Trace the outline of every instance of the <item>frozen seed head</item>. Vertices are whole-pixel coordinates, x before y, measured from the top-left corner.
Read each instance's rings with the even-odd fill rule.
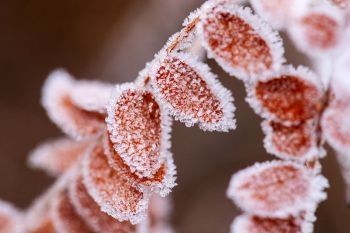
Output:
[[[83,166],[83,174],[84,182],[89,194],[101,208],[101,210],[119,221],[129,221],[133,224],[136,224],[142,221],[145,217],[145,212],[148,206],[149,196],[149,192],[143,192],[138,188],[136,188],[130,184],[130,182],[125,179],[112,168],[109,166],[102,144],[97,144],[92,149],[90,153],[87,153]]]
[[[170,125],[171,123],[166,112],[158,103],[152,93],[144,89],[138,87],[133,84],[124,84],[116,87],[109,104],[107,121],[108,127],[115,150],[120,156],[125,164],[130,167],[131,171],[141,178],[146,177],[152,178],[159,169],[163,163],[168,150],[170,146],[169,139]]]
[[[288,23],[292,21],[295,16],[299,13],[303,11],[306,6],[307,0],[250,0],[251,3],[255,11],[271,25],[277,29],[281,29],[285,27]]]
[[[231,226],[231,233],[311,233],[312,225],[311,223],[308,223],[303,220],[299,218],[292,217],[286,218],[262,218],[257,216],[249,215],[241,215],[235,219]]]
[[[322,190],[329,185],[327,181],[322,175],[315,175],[305,167],[295,163],[284,161],[270,161],[272,162],[259,163],[240,171],[232,177],[227,193],[228,197],[232,199],[239,207],[248,213],[262,217],[277,218],[285,218],[291,215],[296,216],[302,211],[307,211],[314,212],[318,203],[326,198],[326,194]]]
[[[235,128],[234,112],[235,108],[233,104],[233,99],[230,91],[223,87],[216,78],[208,66],[185,54],[175,53],[177,54],[169,54],[159,58],[159,63],[154,69],[154,73],[152,79],[154,89],[158,102],[162,102],[172,115],[178,120],[185,123],[187,127],[198,123],[200,128],[204,130],[209,130],[226,131]]]
[[[225,71],[243,80],[249,80],[255,76],[270,70],[276,70],[280,67],[284,60],[283,55],[284,52],[281,40],[277,33],[270,28],[270,26],[255,15],[253,15],[250,8],[244,8],[238,7],[230,2],[224,1],[209,1],[203,5],[201,19],[199,26],[199,32],[202,39],[203,45],[208,51],[208,55],[216,60]]]
[[[30,167],[37,169],[41,169],[45,171],[52,176],[57,176],[63,173],[85,153],[91,140],[77,141],[67,138],[58,138],[60,139],[52,140],[48,141],[40,145],[32,151],[29,157],[29,163]]]
[[[176,184],[175,182],[176,178],[176,168],[174,164],[173,157],[171,153],[167,154],[164,162],[152,178],[146,177],[140,178],[132,172],[129,166],[125,164],[119,154],[114,150],[113,145],[110,139],[109,133],[107,132],[104,138],[104,150],[108,160],[109,165],[119,174],[129,181],[132,185],[141,189],[159,193],[163,196],[167,195]]]
[[[10,204],[4,201],[0,200],[0,232],[13,233],[21,233],[19,228],[19,224],[21,224],[22,219],[22,215],[19,210],[18,210]]]
[[[49,76],[43,87],[42,100],[42,104],[46,110],[48,115],[53,122],[67,134],[77,139],[79,139],[93,135],[99,132],[102,127],[103,127],[104,115],[98,112],[93,112],[85,110],[73,102],[72,95],[73,90],[76,88],[76,81],[64,70],[60,69],[52,72]]]
[[[100,207],[92,198],[89,194],[83,182],[83,177],[78,173],[74,178],[70,184],[69,189],[69,195],[71,202],[75,208],[76,211],[80,216],[87,224],[92,229],[96,232],[111,233],[132,233],[136,232],[135,226],[131,225],[128,221],[121,222],[117,220],[109,215],[101,211]]]
[[[321,83],[313,73],[304,67],[299,67],[296,69],[288,65],[281,70],[267,75],[256,82],[249,91],[247,100],[257,113],[261,115],[265,118],[281,122],[287,125],[294,124],[299,124],[305,121],[316,117],[322,109],[322,103],[323,89]]]
[[[341,10],[327,3],[319,3],[307,10],[302,14],[294,20],[288,28],[291,38],[296,46],[303,52],[310,55],[315,56],[320,56],[335,49],[338,44],[339,44],[340,40],[341,31],[343,30],[344,19]]]
[[[53,201],[52,208],[50,213],[52,217],[55,230],[55,232],[60,233],[93,233],[93,231],[88,227],[84,221],[76,212],[69,198],[67,191],[65,191],[58,194]]]
[[[286,126],[280,123],[267,120],[263,122],[262,127],[265,134],[264,145],[266,150],[270,153],[282,159],[292,160],[300,162],[304,162],[310,160],[314,158],[323,156],[323,150],[319,149],[317,145],[317,134],[315,122],[313,120],[297,125]]]

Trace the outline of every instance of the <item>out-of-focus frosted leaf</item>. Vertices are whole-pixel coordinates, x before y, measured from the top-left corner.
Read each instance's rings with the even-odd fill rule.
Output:
[[[81,141],[77,141],[67,138],[59,138],[61,139],[52,140],[44,143],[40,145],[35,149],[34,149],[29,158],[29,165],[34,168],[38,169],[42,169],[46,171],[49,175],[55,176],[59,175],[66,171],[72,164],[86,152],[88,146],[91,141],[87,140]]]
[[[57,233],[94,233],[87,225],[84,221],[76,212],[69,198],[67,190],[57,195],[53,201],[52,206],[51,213],[50,213],[53,220],[54,228]]]
[[[313,73],[304,67],[299,67],[295,70],[292,66],[287,66],[277,72],[274,72],[266,76],[262,77],[250,88],[247,100],[256,112],[266,118],[281,122],[286,125],[295,124],[299,124],[305,121],[317,117],[322,108],[322,104],[323,89],[321,83]]]
[[[317,157],[322,157],[324,153],[317,145],[316,121],[315,123],[313,120],[297,125],[286,126],[280,123],[272,121],[264,121],[262,125],[263,130],[265,134],[264,145],[266,150],[270,153],[282,159],[293,160],[303,162],[310,160]]]
[[[148,206],[149,197],[149,193],[140,191],[140,189],[136,188],[130,184],[131,183],[109,166],[107,159],[104,153],[103,144],[97,144],[92,149],[90,153],[88,153],[84,160],[83,173],[84,183],[89,193],[96,203],[100,206],[102,211],[121,221],[129,220],[132,224],[136,224],[140,222],[144,219],[146,210]]]
[[[83,181],[82,175],[77,174],[72,181],[69,188],[69,196],[72,203],[76,211],[80,216],[89,226],[92,229],[96,232],[111,233],[116,233],[114,232],[123,233],[131,233],[135,232],[135,227],[128,222],[121,222],[117,220],[109,215],[101,211],[100,207],[92,198],[88,193]]]
[[[350,3],[349,0],[331,0],[332,2],[342,9],[344,9],[348,8]]]
[[[109,165],[117,172],[127,180],[133,185],[143,190],[147,190],[151,191],[158,192],[163,196],[167,195],[176,184],[175,182],[176,178],[176,168],[174,163],[172,154],[169,152],[166,156],[165,161],[151,179],[147,177],[140,178],[132,172],[129,166],[125,164],[119,154],[114,150],[113,145],[107,132],[104,138],[104,150],[108,160]]]
[[[278,29],[284,28],[298,13],[303,11],[309,1],[310,0],[250,0],[251,3],[255,11],[271,25]]]
[[[21,221],[22,215],[19,210],[18,210],[10,204],[9,203],[2,200],[0,200],[0,232],[9,233],[21,233],[19,228],[19,224],[21,224]]]
[[[325,1],[321,2],[321,1],[317,4],[315,4],[298,17],[289,25],[288,30],[291,38],[296,46],[302,51],[310,55],[317,56],[323,55],[323,54],[335,49],[335,47],[339,44],[340,40],[340,36],[343,29],[344,20],[342,12],[336,7],[330,4]]]
[[[304,221],[302,219],[291,217],[283,219],[279,218],[262,218],[257,216],[247,215],[241,215],[235,219],[231,227],[231,233],[312,233],[312,224]]]
[[[170,218],[171,205],[169,197],[161,197],[157,195],[152,195],[150,201],[148,216],[149,220],[149,228],[150,233],[173,233],[172,227],[171,227],[169,218]]]
[[[235,127],[233,98],[230,92],[220,84],[215,75],[211,72],[209,67],[186,54],[178,53],[159,56],[159,62],[154,68],[152,81],[156,96],[159,102],[165,103],[163,104],[175,118],[189,126],[199,123],[199,127],[205,130],[227,131]]]
[[[236,5],[226,1],[209,1],[203,5],[201,19],[199,26],[199,30],[203,45],[207,50],[209,56],[214,58],[226,72],[245,80],[249,80],[255,76],[267,71],[279,69],[284,60],[283,55],[284,51],[281,40],[277,33],[271,29],[271,27],[257,16],[252,14],[251,9],[238,7]]]
[[[272,162],[259,163],[240,171],[232,177],[227,193],[228,197],[232,199],[238,206],[248,213],[262,217],[283,218],[287,217],[291,215],[297,216],[302,211],[308,211],[313,212],[320,201],[325,199],[326,195],[322,190],[329,185],[327,181],[322,175],[315,175],[305,167],[295,163],[284,161],[270,161]]]
[[[126,165],[130,167],[132,173],[136,174],[139,178],[147,177],[152,178],[154,174],[158,171],[164,161],[170,145],[169,141],[170,137],[170,120],[165,109],[163,109],[155,99],[152,93],[133,84],[129,83],[120,86],[116,86],[108,108],[108,115],[107,122],[112,141],[115,149]]]
[[[103,125],[105,115],[98,112],[93,112],[85,110],[80,107],[73,102],[72,95],[73,90],[76,88],[76,82],[65,70],[54,70],[49,76],[43,87],[42,103],[47,112],[47,113],[51,120],[67,134],[78,139],[96,134],[100,131]]]

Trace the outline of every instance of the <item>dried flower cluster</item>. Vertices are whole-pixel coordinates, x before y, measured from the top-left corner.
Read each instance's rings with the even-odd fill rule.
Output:
[[[230,230],[235,233],[311,233],[317,204],[327,197],[323,190],[329,185],[322,175],[318,160],[326,154],[323,145],[325,140],[338,151],[340,158],[350,161],[350,122],[346,117],[350,109],[350,83],[345,76],[350,72],[350,53],[344,49],[349,38],[349,14],[348,1],[284,0],[251,0],[257,17],[249,7],[244,7],[245,1],[231,0],[209,0],[185,20],[183,29],[172,37],[139,74],[134,82],[115,85],[88,81],[77,81],[62,69],[51,73],[43,88],[42,103],[52,121],[65,133],[65,137],[42,144],[31,153],[29,160],[31,167],[43,169],[50,175],[59,177],[53,187],[35,201],[31,207],[23,213],[4,203],[0,207],[0,232],[55,232],[59,233],[80,232],[143,232],[158,233],[172,232],[167,220],[169,210],[166,197],[175,185],[176,173],[173,156],[170,151],[171,117],[189,126],[196,124],[203,130],[225,132],[235,128],[233,99],[230,92],[221,85],[216,76],[196,55],[195,41],[199,40],[210,58],[214,58],[225,71],[243,81],[248,91],[247,101],[263,119],[262,127],[265,134],[264,144],[267,151],[281,159],[254,165],[239,172],[232,177],[227,194],[245,213],[234,221]],[[285,64],[283,44],[276,30],[286,30],[294,44],[309,56],[315,64],[317,74],[305,67],[296,68]]]

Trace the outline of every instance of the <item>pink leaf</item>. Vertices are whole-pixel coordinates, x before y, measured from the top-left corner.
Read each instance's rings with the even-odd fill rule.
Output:
[[[275,72],[265,77],[261,77],[259,81],[257,81],[249,91],[248,101],[257,113],[268,119],[270,119],[281,122],[288,125],[293,124],[299,124],[307,120],[317,117],[321,110],[322,106],[323,89],[320,82],[312,72],[303,67],[299,67],[295,69],[290,66],[283,68],[281,71]]]
[[[90,153],[89,152],[84,160],[83,173],[84,183],[89,193],[96,203],[100,206],[102,211],[121,221],[127,220],[134,224],[138,223],[145,218],[145,212],[148,206],[149,193],[140,191],[140,189],[136,188],[132,185],[113,169],[109,165],[107,159],[104,153],[103,146],[100,144],[96,144],[92,149]]]
[[[199,30],[204,47],[208,50],[208,55],[216,60],[225,71],[239,78],[247,80],[266,71],[279,69],[284,60],[283,55],[284,51],[280,37],[271,29],[269,25],[256,16],[252,14],[251,9],[237,7],[232,3],[224,1],[209,1],[203,5],[201,20],[199,26]]]
[[[199,122],[199,127],[205,130],[210,130],[227,131],[235,127],[233,99],[230,92],[221,85],[214,74],[211,73],[209,67],[186,54],[178,53],[163,56],[159,58],[159,63],[155,68],[152,80],[156,95],[160,101],[169,109],[171,114],[178,120],[185,123],[188,127]]]
[[[166,111],[163,109],[155,99],[152,93],[144,89],[138,87],[133,84],[124,84],[120,86],[117,86],[109,104],[107,121],[108,127],[115,150],[120,156],[125,164],[130,167],[131,171],[141,178],[146,177],[152,178],[154,174],[158,171],[164,160],[170,146],[169,139],[170,125],[171,123]]]
[[[111,233],[119,232],[117,233],[131,233],[135,232],[135,227],[128,222],[121,222],[117,220],[105,213],[100,210],[100,206],[96,203],[88,193],[83,181],[82,175],[77,175],[71,183],[69,189],[69,196],[72,203],[76,211],[82,219],[84,219],[91,229],[92,229],[96,232]]]
[[[270,161],[272,162],[259,163],[240,171],[232,177],[227,194],[238,206],[248,213],[263,217],[284,218],[290,215],[296,216],[302,211],[308,211],[313,212],[320,201],[326,198],[323,189],[329,185],[326,179],[320,175],[315,175],[305,167],[295,163],[284,161]]]

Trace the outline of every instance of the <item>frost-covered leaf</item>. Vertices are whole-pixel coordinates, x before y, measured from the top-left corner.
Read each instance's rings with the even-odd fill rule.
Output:
[[[53,122],[67,134],[75,138],[80,139],[83,137],[91,136],[99,132],[103,126],[105,115],[98,112],[94,112],[85,110],[73,102],[72,94],[75,88],[77,88],[77,83],[65,70],[54,70],[49,76],[43,87],[42,100],[42,104],[46,110],[48,115]],[[89,95],[88,99],[92,99]]]
[[[256,16],[252,14],[251,9],[238,7],[228,1],[209,1],[203,5],[201,19],[199,26],[199,30],[203,45],[207,50],[209,56],[214,58],[226,72],[245,80],[250,79],[266,71],[279,69],[284,60],[283,55],[284,52],[281,40],[277,33],[272,30],[269,25]]]
[[[257,113],[268,119],[270,119],[281,122],[286,125],[295,124],[299,124],[305,121],[317,117],[322,107],[323,89],[321,83],[313,73],[304,67],[299,67],[295,70],[292,66],[287,66],[277,72],[274,72],[266,76],[261,78],[250,88],[247,100]]]
[[[60,139],[52,140],[48,141],[40,145],[31,152],[29,159],[29,165],[34,168],[39,169],[43,169],[49,174],[53,176],[57,176],[61,174],[67,170],[72,164],[86,152],[88,146],[91,140],[77,141],[67,138],[58,138]]]
[[[259,163],[240,171],[232,177],[227,193],[228,197],[232,199],[238,206],[248,213],[260,216],[261,217],[284,218],[290,215],[296,216],[303,211],[308,211],[313,212],[319,202],[325,199],[326,195],[322,190],[329,185],[327,180],[320,175],[315,175],[305,167],[295,163],[284,161],[270,161],[272,162]]]
[[[120,86],[117,86],[111,98],[108,110],[108,115],[107,122],[112,141],[115,149],[126,165],[130,167],[132,173],[136,174],[139,178],[147,177],[151,178],[159,169],[165,160],[164,160],[170,146],[169,139],[170,125],[171,123],[166,111],[158,103],[152,93],[131,83],[127,83]]]
[[[127,221],[121,222],[117,220],[109,215],[101,211],[100,207],[92,198],[88,193],[83,181],[82,175],[77,174],[74,179],[71,183],[69,189],[69,196],[72,203],[76,211],[80,216],[89,226],[92,229],[96,232],[111,233],[116,233],[114,232],[123,233],[131,233],[135,232],[135,227],[128,222]]]
[[[315,4],[315,6],[306,11],[298,17],[289,25],[288,30],[291,38],[296,46],[302,51],[310,55],[318,56],[330,51],[334,49],[339,44],[340,40],[341,33],[343,29],[344,20],[342,12],[336,7],[324,2],[323,3]]]
[[[8,203],[4,201],[0,200],[0,232],[9,233],[21,233],[19,228],[19,224],[21,224],[21,221],[22,215],[19,210],[18,210],[9,203]]]
[[[92,149],[90,153],[88,153],[84,160],[83,173],[84,183],[87,188],[89,193],[96,203],[100,206],[102,211],[110,215],[120,221],[128,220],[133,224],[138,223],[144,219],[146,210],[148,206],[149,197],[149,193],[140,191],[140,189],[134,187],[122,176],[109,166],[107,159],[104,153],[103,144],[97,144]]]
[[[284,27],[300,12],[305,8],[309,0],[250,0],[251,3],[255,11],[271,25],[273,25],[276,29],[280,29]]]
[[[170,218],[171,205],[169,197],[161,197],[157,195],[152,195],[150,201],[148,216],[149,222],[149,232],[152,233],[172,233],[174,232],[170,224],[169,218]]]
[[[331,2],[332,2],[342,9],[345,9],[349,7],[350,3],[350,1],[348,0],[331,0]]]
[[[257,216],[247,215],[242,215],[236,218],[231,226],[231,233],[312,233],[312,224],[304,221],[302,219],[291,217],[283,219],[279,218],[262,218]]]
[[[57,195],[53,201],[52,205],[51,214],[50,212],[53,222],[56,233],[94,233],[87,225],[84,221],[76,212],[69,198],[67,190]]]
[[[205,130],[210,130],[227,131],[235,127],[233,99],[229,90],[228,90],[221,85],[214,74],[210,72],[210,68],[206,65],[186,54],[178,53],[158,57],[160,63],[154,68],[154,72],[152,80],[157,99],[162,102],[172,115],[178,120],[185,123],[188,127],[199,122],[199,127]]]
[[[316,123],[313,120],[297,125],[286,126],[280,123],[272,121],[264,121],[262,125],[263,130],[265,134],[264,145],[266,150],[270,153],[282,159],[295,160],[295,161],[304,162],[312,159],[316,157],[323,157],[323,151],[317,145],[317,138]]]
[[[104,138],[104,150],[108,160],[109,165],[117,172],[126,179],[133,185],[143,190],[147,190],[151,191],[158,192],[163,196],[167,195],[176,184],[175,182],[176,178],[176,167],[175,167],[172,154],[169,151],[166,156],[165,161],[158,170],[153,176],[152,178],[146,177],[141,178],[134,174],[131,170],[129,166],[125,164],[119,154],[114,150],[113,145],[110,139],[109,133],[107,132]]]

